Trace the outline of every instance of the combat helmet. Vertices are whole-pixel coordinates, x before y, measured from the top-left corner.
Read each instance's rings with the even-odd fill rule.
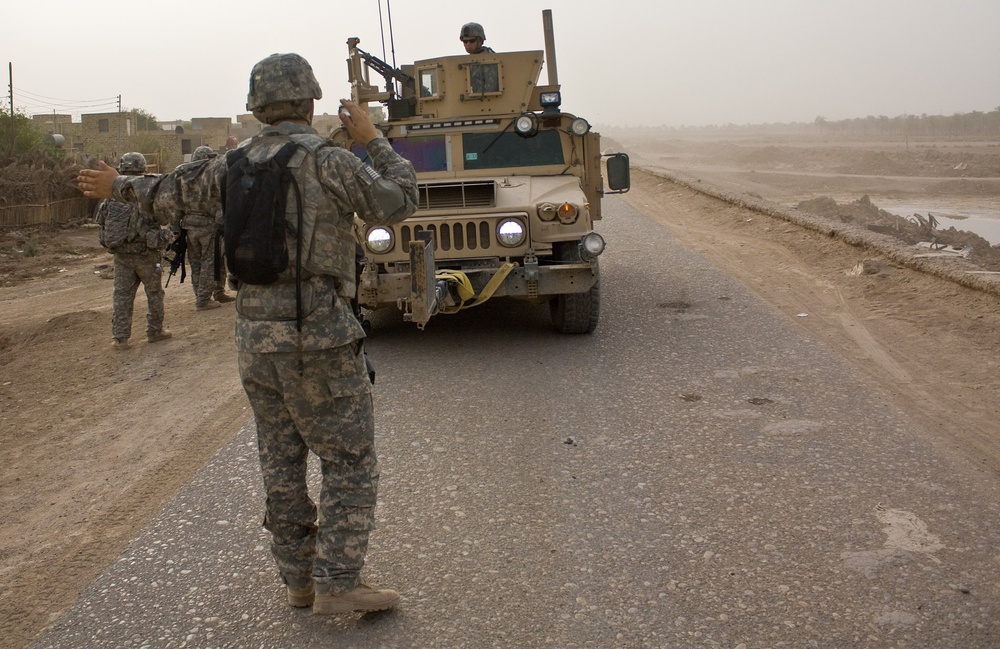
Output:
[[[460,40],[463,40],[471,38],[477,38],[485,41],[486,38],[484,28],[480,23],[470,22],[462,26],[460,34]]]
[[[280,54],[276,53],[258,62],[252,69],[247,100],[247,110],[253,112],[266,105],[279,102],[322,98],[322,91],[310,65],[302,56],[292,53]]]
[[[119,162],[118,170],[120,174],[135,175],[140,175],[145,173],[147,165],[145,157],[140,152],[128,152],[123,155]]]
[[[217,153],[210,147],[206,145],[203,145],[196,148],[192,156],[192,161],[197,161],[216,157]]]

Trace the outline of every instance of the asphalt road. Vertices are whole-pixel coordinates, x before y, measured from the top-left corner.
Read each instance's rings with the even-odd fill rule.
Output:
[[[779,647],[1000,647],[1000,485],[928,436],[857,372],[795,326],[794,314],[778,313],[622,201],[609,199],[599,229],[611,243],[602,261],[603,308],[600,328],[591,336],[561,336],[549,330],[547,309],[493,302],[448,319],[433,320],[426,331],[381,318],[369,346],[377,366],[376,407],[382,475],[379,509],[366,571],[371,582],[400,589],[405,601],[396,612],[321,618],[287,607],[267,549],[255,445],[250,425],[241,430],[36,643],[34,647],[358,647],[717,647],[748,649]]]

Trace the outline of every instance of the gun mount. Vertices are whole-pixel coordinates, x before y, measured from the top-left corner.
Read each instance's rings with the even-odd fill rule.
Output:
[[[359,104],[375,101],[386,103],[391,120],[414,116],[416,103],[415,81],[414,77],[399,69],[393,67],[379,58],[357,47],[361,40],[352,36],[347,42],[349,53],[349,79],[352,89],[352,100]],[[369,81],[369,70],[373,70],[385,79],[385,91],[381,91]],[[397,93],[395,84],[400,83],[401,95]]]

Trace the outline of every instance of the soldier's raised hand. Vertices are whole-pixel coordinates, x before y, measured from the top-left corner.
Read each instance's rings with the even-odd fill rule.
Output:
[[[380,133],[371,120],[366,110],[351,100],[341,98],[341,109],[337,112],[340,119],[355,142],[366,146],[370,141],[379,137]]]
[[[112,198],[112,187],[114,180],[119,174],[115,168],[108,165],[103,161],[98,161],[98,169],[81,169],[76,179],[78,187],[85,196],[89,198]]]

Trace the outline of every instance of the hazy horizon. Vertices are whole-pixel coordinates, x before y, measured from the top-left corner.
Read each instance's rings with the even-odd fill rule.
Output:
[[[83,10],[86,5],[58,0],[45,4],[18,3],[4,11],[9,31],[0,45],[0,57],[13,67],[14,108],[29,114],[114,112],[120,94],[123,109],[143,109],[162,121],[188,120],[194,117],[234,117],[245,112],[247,81],[252,64],[274,52],[299,52],[311,62],[325,94],[315,112],[334,114],[338,98],[350,96],[346,77],[347,37],[359,36],[361,48],[397,66],[421,59],[464,53],[457,34],[464,21],[483,23],[488,45],[499,51],[543,50],[542,9],[552,9],[557,60],[564,109],[596,123],[620,128],[761,124],[813,122],[819,115],[830,121],[878,116],[943,115],[995,110],[1000,104],[1000,44],[994,33],[1000,21],[1000,3],[994,0],[839,2],[773,0],[765,5],[727,0],[652,5],[634,0],[615,2],[615,11],[593,12],[567,0],[538,3],[521,0],[473,8],[453,0],[435,2],[430,16],[425,2],[371,2],[348,18],[344,8],[308,0],[295,4],[288,15],[261,1],[199,3],[183,0],[166,7],[133,4],[116,11]],[[9,87],[0,104],[9,109]]]

